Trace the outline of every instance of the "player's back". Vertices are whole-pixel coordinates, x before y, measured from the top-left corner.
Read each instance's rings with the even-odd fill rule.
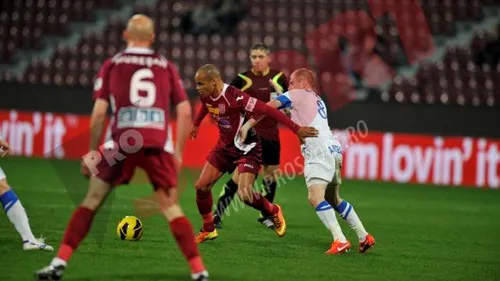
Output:
[[[288,91],[285,95],[292,101],[291,112],[291,117],[298,125],[315,127],[319,132],[318,137],[327,136],[331,136],[331,131],[328,124],[327,109],[323,100],[315,92],[307,90],[297,89]]]
[[[180,79],[174,66],[163,57],[148,49],[142,48],[128,48],[109,59],[103,64],[94,88],[95,92],[95,98],[101,98],[106,99],[110,102],[113,114],[112,124],[110,129],[111,136],[115,142],[126,132],[131,133],[135,131],[140,133],[143,143],[143,147],[165,147],[168,139],[168,120],[171,103],[175,104],[186,99],[186,95],[180,84]]]
[[[314,127],[318,130],[318,136],[313,138],[305,138],[305,146],[307,149],[309,154],[321,153],[321,149],[332,150],[340,153],[341,149],[340,143],[332,133],[328,123],[327,109],[325,104],[321,97],[311,90],[297,89],[288,91],[283,95],[287,98],[281,98],[280,100],[285,103],[289,102],[291,117],[298,125]]]

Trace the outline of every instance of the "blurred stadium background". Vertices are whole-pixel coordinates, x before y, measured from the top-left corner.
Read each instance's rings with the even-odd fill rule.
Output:
[[[296,160],[300,153],[297,140],[286,130],[281,131],[283,172],[287,177],[277,195],[290,221],[290,236],[278,241],[257,225],[254,212],[246,210],[228,218],[227,230],[217,242],[201,247],[216,280],[259,280],[264,273],[267,280],[329,280],[336,278],[359,280],[500,280],[499,232],[500,196],[496,190],[500,183],[500,0],[216,0],[198,1],[144,0],[3,0],[0,6],[0,132],[13,146],[16,157],[4,158],[0,162],[28,210],[35,232],[42,231],[54,244],[58,243],[72,209],[84,194],[86,182],[78,175],[78,159],[86,152],[93,80],[103,60],[124,48],[121,36],[126,20],[134,13],[144,13],[155,19],[157,36],[155,49],[177,65],[193,104],[199,106],[193,80],[195,70],[206,62],[220,66],[226,82],[249,67],[248,50],[253,43],[263,42],[272,48],[273,67],[283,69],[288,75],[293,69],[306,66],[314,69],[318,77],[318,89],[329,106],[329,122],[342,140],[345,149],[344,196],[350,199],[380,244],[365,258],[352,253],[344,257],[326,258],[321,255],[330,241],[306,202],[306,192],[301,177],[291,178],[302,171]],[[125,244],[114,237],[114,226],[119,218],[134,211],[133,197],[147,195],[150,191],[139,173],[134,184],[121,188],[105,207],[99,223],[68,272],[68,280],[183,280],[183,264],[170,238],[160,218],[147,218],[144,240],[136,244]],[[0,249],[2,274],[12,280],[26,280],[32,270],[44,264],[50,257],[44,253],[26,255],[20,251],[15,233],[6,219],[0,219]],[[182,174],[183,205],[195,226],[199,225],[192,187],[206,154],[216,140],[216,128],[206,119],[198,140],[189,142],[185,157],[186,170]],[[87,271],[100,266],[104,273]],[[160,249],[165,240],[169,250]]]

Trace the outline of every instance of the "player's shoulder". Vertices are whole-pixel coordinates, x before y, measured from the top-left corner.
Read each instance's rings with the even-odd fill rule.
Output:
[[[249,96],[247,94],[236,87],[231,85],[227,85],[226,83],[227,87],[224,93],[225,99],[230,103],[239,103],[241,99],[243,99],[247,96]]]
[[[306,90],[300,89],[294,89],[290,90],[286,91],[288,92],[283,93],[284,95],[289,97],[292,98],[306,98],[306,97],[308,93]]]
[[[233,98],[238,95],[244,93],[236,87],[235,86],[226,84],[226,89],[224,93],[225,97],[228,98]]]

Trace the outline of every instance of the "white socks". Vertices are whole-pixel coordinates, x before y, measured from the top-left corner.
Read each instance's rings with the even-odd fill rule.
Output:
[[[358,237],[360,242],[364,241],[365,238],[368,233],[366,231],[363,225],[355,211],[352,205],[348,202],[344,200],[334,209],[341,215],[339,216],[346,220],[349,225],[356,233]]]
[[[30,227],[28,218],[24,208],[19,200],[13,190],[10,190],[0,196],[0,200],[2,204],[3,208],[12,224],[14,224],[15,228],[22,238],[23,241],[30,241],[35,242],[36,240],[32,232]]]
[[[56,257],[54,257],[50,264],[50,265],[55,266],[59,266],[61,265],[65,267],[67,266],[67,262],[60,258]]]
[[[337,220],[335,212],[331,205],[327,201],[323,201],[315,207],[316,213],[327,229],[329,229],[332,234],[334,240],[338,240],[342,242],[347,242],[346,237],[345,237]]]

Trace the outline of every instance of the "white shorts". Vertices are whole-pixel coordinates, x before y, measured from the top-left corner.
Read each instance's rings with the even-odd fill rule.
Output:
[[[6,178],[6,176],[2,168],[0,166],[0,180],[2,180]]]
[[[343,157],[340,150],[332,152],[327,149],[318,149],[314,150],[308,149],[309,151],[304,153],[304,175],[307,187],[316,184],[326,184],[333,183],[337,185],[341,185],[341,172]]]

